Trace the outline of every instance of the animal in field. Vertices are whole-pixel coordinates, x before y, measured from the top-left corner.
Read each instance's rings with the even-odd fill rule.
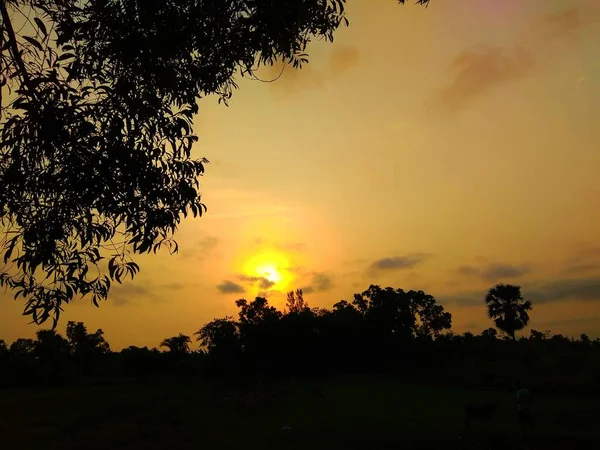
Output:
[[[467,420],[467,428],[470,429],[472,421],[483,423],[487,423],[495,413],[498,407],[497,403],[491,403],[468,403],[464,405],[464,409],[466,414]]]

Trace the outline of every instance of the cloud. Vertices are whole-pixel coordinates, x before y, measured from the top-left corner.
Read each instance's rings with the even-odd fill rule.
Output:
[[[272,281],[265,278],[260,278],[258,282],[261,289],[269,289],[275,285],[276,283]]]
[[[561,274],[569,274],[573,275],[600,271],[600,248],[587,246],[582,249],[573,257],[567,260],[564,264],[564,266],[561,270]]]
[[[467,307],[480,306],[484,305],[484,298],[488,290],[475,290],[473,291],[468,291],[454,294],[442,295],[435,297],[437,301],[442,304],[452,304],[463,307]]]
[[[527,265],[516,266],[504,264],[491,264],[485,268],[481,274],[482,278],[489,281],[494,281],[500,279],[521,277],[531,272],[531,270]]]
[[[273,89],[282,95],[287,96],[295,94],[307,89],[318,88],[335,79],[353,67],[356,66],[360,58],[360,53],[358,49],[350,46],[336,46],[332,48],[327,65],[324,69],[318,70],[312,63],[304,64],[301,69],[294,69],[292,65],[282,62],[278,62],[271,66],[267,66],[263,68],[258,76],[261,80],[270,82]]]
[[[458,267],[456,270],[459,274],[469,276],[478,276],[480,275],[480,271],[477,267],[466,265],[465,265]]]
[[[346,46],[335,46],[330,56],[329,71],[332,76],[336,77],[351,68],[357,65],[360,58],[360,54],[357,48]]]
[[[565,301],[580,301],[593,302],[600,301],[600,276],[598,277],[591,277],[574,279],[568,278],[530,283],[524,283],[522,286],[522,292],[524,299],[532,301],[534,305],[541,304],[555,303]],[[483,300],[487,291],[487,290],[477,290],[448,295],[443,295],[439,297],[440,302],[445,303],[453,303],[459,306],[481,306],[484,304]]]
[[[491,47],[481,46],[483,47],[464,50],[456,56],[452,64],[451,69],[455,74],[451,83],[442,88],[439,94],[438,101],[444,111],[450,113],[465,106],[475,98],[483,95],[500,85],[515,81],[525,76],[535,64],[534,57],[530,50],[522,46],[511,48]]]
[[[545,15],[539,20],[537,22],[540,27],[544,29],[547,38],[554,38],[558,37],[561,38],[574,32],[580,29],[582,25],[582,21],[576,8],[570,8],[560,12],[552,13]]]
[[[222,283],[223,284],[217,285],[217,288],[220,292],[225,294],[230,293],[238,293],[240,294],[245,292],[245,291],[244,287],[234,282],[227,280]]]
[[[310,293],[321,292],[329,290],[333,287],[333,277],[323,272],[313,272],[310,284],[306,287],[302,288],[304,293]]]
[[[297,275],[302,275],[307,273],[307,271],[306,267],[300,266],[289,266],[291,267],[282,268],[281,270],[287,271],[289,273]]]
[[[534,20],[531,27],[532,35],[537,37],[537,46],[549,43],[558,40],[562,41],[575,39],[578,32],[585,29],[590,26],[598,23],[600,16],[600,10],[597,6],[590,8],[572,7],[564,10],[543,15]]]
[[[547,54],[554,49],[557,43],[576,40],[578,32],[599,21],[600,8],[574,7],[558,12],[541,15],[533,19],[526,30],[515,40],[519,44],[503,47],[482,45],[464,50],[458,53],[451,63],[450,70],[453,74],[451,81],[440,89],[435,101],[444,113],[451,113],[467,106],[476,99],[501,86],[520,80],[526,76],[545,58],[547,62],[553,62],[556,58]]]
[[[110,302],[116,306],[125,306],[131,304],[136,300],[143,296],[146,299],[152,299],[157,300],[158,298],[154,293],[155,290],[148,286],[142,286],[133,282],[130,283],[118,284],[113,285],[110,290],[107,301]]]
[[[540,284],[528,289],[528,297],[535,303],[542,304],[570,300],[577,300],[594,302],[595,301],[600,301],[600,277],[588,277],[590,278],[570,279],[560,279]]]
[[[469,265],[464,265],[457,268],[456,270],[459,274],[467,276],[475,276],[487,281],[496,281],[501,279],[521,277],[531,272],[531,268],[527,265],[513,265],[497,263],[489,264],[481,268]]]
[[[296,94],[304,90],[321,87],[325,80],[324,74],[315,70],[310,63],[304,65],[300,70],[285,62],[277,62],[272,66],[268,66],[263,70],[264,75],[259,76],[260,80],[271,82],[271,88],[281,96],[286,97]]]
[[[566,274],[579,274],[587,272],[593,272],[600,271],[600,262],[591,262],[593,263],[570,264],[561,270],[561,273]]]
[[[189,246],[181,247],[179,253],[182,259],[188,259],[194,257],[197,259],[202,259],[212,252],[219,244],[221,240],[216,237],[212,236],[207,236],[198,240],[193,244]]]
[[[431,256],[431,255],[423,253],[418,253],[402,256],[387,257],[374,261],[369,267],[370,271],[372,272],[407,269],[412,268],[423,262],[423,261]]]
[[[240,280],[248,282],[255,284],[257,284],[260,289],[266,290],[271,288],[276,284],[275,282],[270,280],[265,277],[255,277],[242,275],[238,277]]]

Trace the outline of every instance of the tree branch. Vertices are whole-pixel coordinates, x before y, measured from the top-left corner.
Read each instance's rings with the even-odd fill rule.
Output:
[[[20,55],[15,34],[9,14],[7,9],[5,0],[0,0],[0,10],[2,19],[8,38],[10,52],[21,76],[23,84],[30,92],[31,94],[35,96],[35,91],[31,86],[30,78],[23,60]]]

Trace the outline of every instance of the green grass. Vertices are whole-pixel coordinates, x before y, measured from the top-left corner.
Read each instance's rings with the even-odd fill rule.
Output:
[[[233,396],[225,391],[213,390],[201,383],[170,384],[166,382],[150,384],[124,384],[111,386],[37,390],[0,391],[0,449],[87,449],[173,449],[345,449],[422,448],[484,448],[477,441],[492,442],[494,448],[519,448],[513,394],[417,386],[383,378],[356,377],[324,381],[298,386],[286,396],[268,403],[256,402],[255,410],[247,410],[224,398]],[[544,449],[573,448],[587,448],[600,437],[594,419],[600,416],[600,409],[593,398],[535,398],[537,426],[536,438]],[[463,404],[472,401],[496,401],[501,408],[485,427],[475,423],[471,432],[467,434]],[[316,385],[326,397],[325,401],[310,391]],[[281,431],[283,426],[292,427],[290,432]]]

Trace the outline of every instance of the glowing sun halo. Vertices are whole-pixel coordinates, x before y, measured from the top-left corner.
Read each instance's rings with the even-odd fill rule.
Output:
[[[268,265],[261,267],[257,268],[257,271],[263,275],[266,279],[272,282],[277,284],[278,283],[282,280],[282,276],[280,272],[273,266]]]
[[[288,265],[288,261],[286,257],[279,252],[271,251],[263,251],[263,252],[256,254],[247,260],[246,261],[243,266],[243,271],[246,276],[257,278],[263,278],[280,288],[284,287],[287,283],[287,275],[283,272]]]

